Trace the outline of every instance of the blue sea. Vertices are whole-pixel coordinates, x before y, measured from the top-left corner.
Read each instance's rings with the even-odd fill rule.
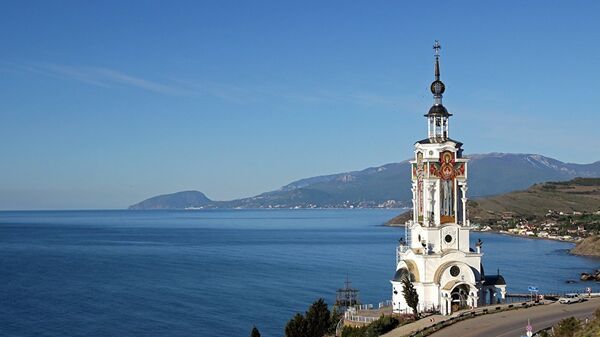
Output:
[[[248,336],[253,325],[258,327],[264,337],[282,336],[286,322],[294,313],[304,311],[311,302],[321,297],[331,304],[335,297],[335,291],[349,277],[364,303],[376,303],[390,298],[390,279],[394,272],[395,246],[405,230],[380,226],[388,219],[398,214],[399,210],[201,210],[197,211],[78,211],[0,212],[0,336]],[[565,284],[566,279],[578,279],[580,272],[600,268],[600,260],[567,255],[570,243],[525,239],[489,233],[472,233],[471,241],[484,240],[484,266],[489,275],[499,270],[507,279],[509,292],[525,292],[528,285],[536,285],[543,291],[579,290],[591,284]]]

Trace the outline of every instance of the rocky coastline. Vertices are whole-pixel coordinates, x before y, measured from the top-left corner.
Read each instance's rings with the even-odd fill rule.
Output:
[[[600,269],[598,269],[591,273],[589,273],[585,272],[581,273],[580,280],[583,281],[600,281]]]

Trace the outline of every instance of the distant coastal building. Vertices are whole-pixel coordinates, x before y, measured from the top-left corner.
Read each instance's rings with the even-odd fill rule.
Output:
[[[457,310],[482,305],[488,302],[497,303],[505,298],[506,284],[502,275],[485,275],[481,260],[481,240],[477,244],[476,249],[470,249],[470,232],[472,228],[467,214],[467,197],[468,159],[462,157],[462,143],[449,138],[449,117],[453,115],[442,105],[442,95],[446,88],[440,77],[439,54],[440,46],[437,40],[434,46],[435,54],[435,79],[430,86],[435,102],[426,115],[428,128],[428,137],[415,144],[415,158],[412,162],[412,190],[413,216],[405,225],[406,230],[405,239],[401,240],[397,249],[397,259],[395,275],[391,281],[393,290],[392,302],[394,312],[412,313],[403,296],[402,278],[409,277],[419,294],[419,311],[432,311],[447,315]]]

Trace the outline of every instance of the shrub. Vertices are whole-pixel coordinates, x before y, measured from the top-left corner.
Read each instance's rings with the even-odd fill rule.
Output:
[[[367,327],[365,337],[376,337],[386,333],[392,330],[398,326],[400,322],[397,318],[390,316],[382,316],[377,320],[373,322]]]
[[[355,327],[345,326],[342,330],[341,337],[365,337],[367,326],[359,327]]]
[[[557,337],[574,337],[576,332],[581,329],[580,321],[573,317],[569,317],[562,320],[558,323],[554,331],[555,331],[554,336]]]
[[[397,318],[390,316],[382,316],[377,320],[366,326],[360,327],[351,327],[347,326],[343,328],[341,337],[377,337],[390,331],[397,327],[401,323]]]

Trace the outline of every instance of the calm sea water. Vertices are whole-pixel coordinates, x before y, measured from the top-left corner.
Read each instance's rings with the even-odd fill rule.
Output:
[[[265,337],[282,336],[285,323],[294,313],[305,310],[310,303],[321,296],[331,303],[347,275],[360,290],[363,303],[375,303],[390,298],[390,278],[394,273],[395,245],[404,230],[379,226],[398,212],[394,210],[211,210],[207,211],[88,211],[42,212],[0,212],[0,336],[248,336],[254,323]],[[567,255],[568,243],[525,239],[493,234],[473,233],[472,240],[484,240],[484,265],[489,275],[499,268],[509,284],[509,291],[526,292],[527,285],[538,285],[542,291],[580,289],[590,284],[565,284],[566,279],[577,279],[580,272],[600,267],[600,260]]]

